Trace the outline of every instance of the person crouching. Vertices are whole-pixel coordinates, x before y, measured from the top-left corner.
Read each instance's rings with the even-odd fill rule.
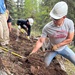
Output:
[[[16,40],[17,42],[20,35],[19,32],[20,34],[20,30],[22,33],[23,30],[26,31],[27,35],[26,38],[29,39],[30,39],[31,27],[32,26],[34,21],[33,18],[28,18],[27,20],[19,19],[17,21],[18,28],[17,31],[17,39]]]

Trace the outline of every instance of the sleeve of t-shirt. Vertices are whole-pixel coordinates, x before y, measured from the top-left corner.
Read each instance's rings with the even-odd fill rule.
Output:
[[[69,30],[70,34],[72,32],[74,32],[74,23],[71,19],[69,22]]]
[[[41,37],[45,37],[43,38],[47,37],[47,35],[46,26],[42,29],[42,33]]]

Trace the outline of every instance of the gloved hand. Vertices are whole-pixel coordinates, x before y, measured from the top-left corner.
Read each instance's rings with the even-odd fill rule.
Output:
[[[54,45],[53,47],[52,45],[52,50],[54,51],[58,49],[58,45]]]
[[[30,37],[28,36],[25,37],[29,40],[30,40]]]
[[[20,29],[20,32],[23,33],[26,31],[24,29]]]
[[[18,29],[21,29],[21,26],[19,24]]]

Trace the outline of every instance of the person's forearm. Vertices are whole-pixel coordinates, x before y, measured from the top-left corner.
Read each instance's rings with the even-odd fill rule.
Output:
[[[25,29],[25,30],[28,34],[28,29],[26,28]]]
[[[57,44],[53,45],[52,50],[57,50],[58,48],[68,44],[72,42],[70,41],[72,41],[74,36],[74,32],[70,32],[72,33],[68,33],[68,35],[67,39],[66,39],[63,41]]]
[[[62,42],[54,45],[53,44],[52,49],[53,51],[57,50],[59,47],[69,44],[72,40],[71,39],[67,39]]]
[[[30,36],[31,29],[29,27],[28,29],[27,36]]]
[[[71,39],[67,39],[62,42],[56,45],[59,47],[69,44],[72,40]]]
[[[42,42],[38,41],[37,41],[35,46],[31,53],[34,53],[38,51],[39,49],[43,44]]]

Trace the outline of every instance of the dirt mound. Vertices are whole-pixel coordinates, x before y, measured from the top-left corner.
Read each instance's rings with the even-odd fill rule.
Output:
[[[26,39],[24,34],[21,34],[19,41],[16,41],[16,36],[17,38],[16,33],[16,29],[13,29],[11,33],[10,34],[10,39],[9,52],[6,52],[6,50],[3,54],[2,52],[2,57],[1,58],[4,66],[9,69],[10,72],[14,75],[67,75],[67,73],[61,69],[61,68],[57,60],[58,59],[53,59],[53,60],[49,67],[45,67],[44,60],[44,53],[40,50],[35,54],[32,55],[27,58],[29,59],[23,59],[19,57],[21,56],[16,55],[16,56],[10,52],[14,52],[20,55],[27,57],[32,50],[37,40],[34,40],[32,36],[31,39],[32,40],[28,40]]]

